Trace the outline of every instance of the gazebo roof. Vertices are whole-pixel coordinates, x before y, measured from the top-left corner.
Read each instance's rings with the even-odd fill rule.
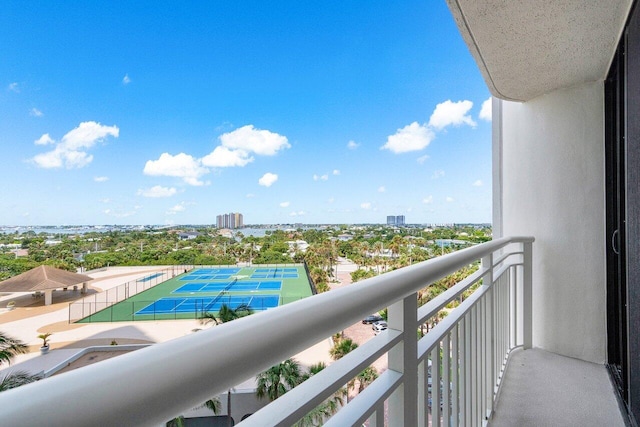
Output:
[[[21,274],[8,279],[0,283],[0,291],[19,292],[25,292],[42,291],[52,289],[63,288],[80,284],[93,280],[92,277],[59,269],[49,266],[41,265]]]

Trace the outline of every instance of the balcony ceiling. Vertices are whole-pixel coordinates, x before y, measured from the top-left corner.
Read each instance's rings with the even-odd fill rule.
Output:
[[[526,101],[558,89],[605,78],[606,74],[631,5],[632,0],[517,0],[446,0],[462,35],[477,63],[492,94],[502,99]]]

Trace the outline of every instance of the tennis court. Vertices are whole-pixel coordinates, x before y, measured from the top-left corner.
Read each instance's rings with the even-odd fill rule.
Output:
[[[281,278],[279,279],[287,278],[291,278],[291,279],[299,277],[297,268],[256,268],[254,272],[250,277],[251,279],[270,278]]]
[[[233,295],[235,296],[213,297],[206,297],[162,298],[137,311],[136,315],[162,314],[206,312],[218,312],[224,303],[233,310],[242,305],[247,305],[254,311],[260,311],[279,306],[279,295],[260,295],[256,296],[246,295]]]
[[[279,291],[282,286],[282,281],[232,281],[228,282],[188,283],[173,291],[172,293],[216,292],[231,291],[235,292],[240,291],[244,292],[249,291],[260,291],[264,290],[275,291]]]
[[[200,268],[193,271],[188,274],[180,279],[183,281],[187,280],[191,281],[196,280],[221,280],[232,278],[230,277],[239,273],[241,269],[239,268]]]
[[[201,317],[205,312],[216,313],[223,303],[233,308],[245,303],[255,311],[265,310],[305,298],[313,294],[304,265],[300,264],[288,264],[286,265],[252,266],[241,267],[231,266],[199,266],[174,277],[166,276],[168,280],[161,282],[146,290],[119,301],[75,303],[70,309],[80,322],[102,322],[177,319],[192,319]]]

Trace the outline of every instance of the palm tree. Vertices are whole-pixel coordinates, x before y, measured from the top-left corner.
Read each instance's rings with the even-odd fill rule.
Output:
[[[381,261],[384,265],[383,257],[384,251],[384,242],[380,241],[376,241],[374,244],[374,249],[375,251],[378,255],[377,259],[376,266],[378,273],[379,275],[380,273],[380,265]]]
[[[356,349],[359,346],[349,338],[346,338],[341,340],[334,344],[330,351],[331,358],[334,360],[338,360],[340,359],[350,352]]]
[[[317,363],[310,366],[307,373],[303,375],[301,383],[305,381],[314,375],[320,372],[324,369],[326,368],[326,363],[321,361]]]
[[[197,408],[203,407],[207,407],[206,408],[211,410],[214,414],[218,414],[220,411],[220,403],[219,398],[215,397],[205,402],[203,405],[202,405]],[[185,418],[182,414],[167,423],[167,427],[183,427]],[[230,421],[230,415],[229,418]]]
[[[32,375],[25,371],[14,371],[0,378],[0,392],[4,391],[37,381],[43,378],[38,375]]]
[[[207,401],[201,406],[205,407],[210,410],[215,414],[219,414],[221,407],[221,403],[217,396]]]
[[[378,374],[376,368],[372,366],[369,366],[362,371],[358,374],[357,379],[359,384],[358,389],[358,393],[360,393],[369,385],[378,378]]]
[[[216,325],[219,324],[224,323],[243,317],[253,314],[253,310],[250,306],[246,304],[242,304],[238,306],[234,309],[230,308],[227,304],[222,304],[219,311],[216,315],[210,312],[207,312],[203,314],[200,320],[202,324],[215,323]]]
[[[324,423],[326,419],[335,414],[344,402],[343,397],[347,395],[347,391],[345,388],[341,388],[329,398],[315,408],[307,414],[295,424],[295,427],[320,426]],[[322,371],[327,366],[323,361],[310,366],[307,374],[303,375],[303,382]]]
[[[298,362],[294,359],[290,358],[277,365],[273,366],[266,371],[258,375],[258,380],[256,396],[261,399],[266,397],[272,402],[302,382],[303,376]]]
[[[19,354],[24,354],[28,352],[28,348],[26,344],[19,340],[8,336],[1,332],[0,333],[0,366],[4,363],[10,364],[12,359]],[[15,371],[4,376],[0,381],[0,392],[39,380],[42,378],[38,375],[31,375],[24,371]]]

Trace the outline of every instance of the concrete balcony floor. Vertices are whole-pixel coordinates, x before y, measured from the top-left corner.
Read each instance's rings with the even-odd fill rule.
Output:
[[[608,373],[604,366],[554,354],[540,349],[517,350],[512,355],[507,368],[493,418],[489,423],[490,427],[515,426],[582,426],[626,426]]]

